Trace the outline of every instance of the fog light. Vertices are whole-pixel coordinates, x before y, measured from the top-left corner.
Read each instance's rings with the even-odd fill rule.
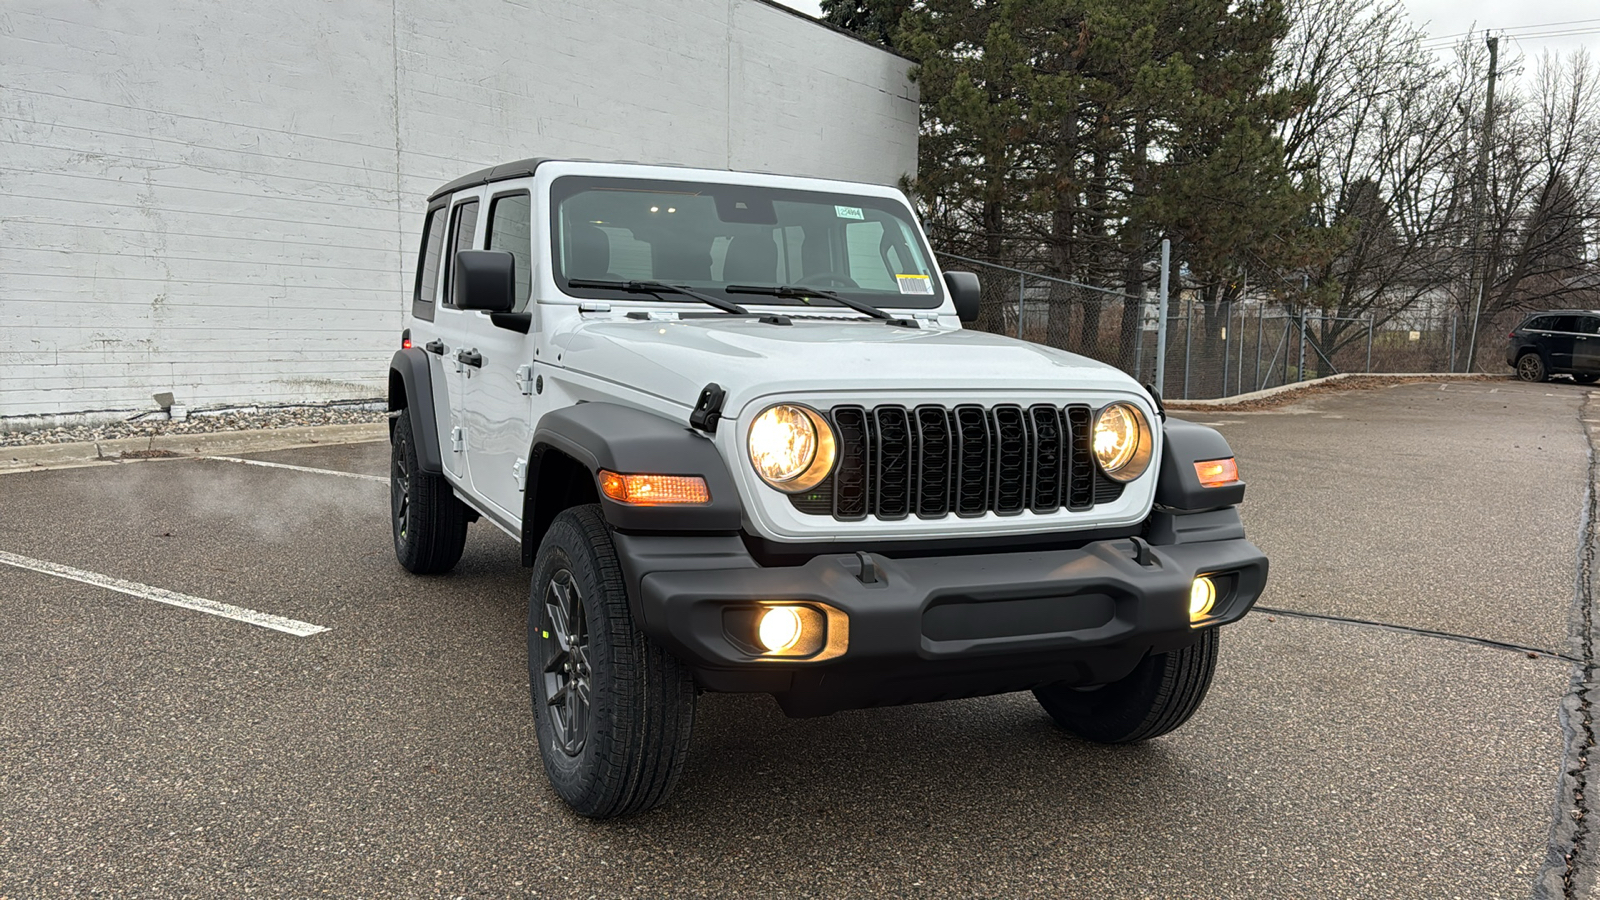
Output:
[[[759,624],[758,635],[760,642],[767,652],[774,653],[785,651],[795,646],[802,634],[802,624],[800,616],[794,607],[778,606],[765,609]]]
[[[1217,597],[1216,586],[1208,576],[1200,576],[1195,579],[1191,587],[1190,604],[1191,621],[1197,621],[1203,619],[1211,612]]]

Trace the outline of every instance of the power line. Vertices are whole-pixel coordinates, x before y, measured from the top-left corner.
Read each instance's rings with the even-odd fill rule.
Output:
[[[1504,33],[1527,31],[1562,26],[1596,23],[1600,23],[1600,18],[1585,19],[1524,25],[1490,29],[1486,27],[1453,34],[1436,36],[1425,39],[1427,43],[1461,38],[1491,30]]]

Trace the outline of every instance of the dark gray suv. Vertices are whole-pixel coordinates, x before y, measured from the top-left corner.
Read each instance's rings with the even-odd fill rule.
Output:
[[[1600,378],[1600,310],[1550,310],[1531,315],[1509,335],[1507,360],[1522,381],[1544,382],[1553,374],[1569,374],[1580,384],[1591,384]]]

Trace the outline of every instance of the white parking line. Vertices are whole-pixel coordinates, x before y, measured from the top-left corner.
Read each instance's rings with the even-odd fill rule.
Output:
[[[0,563],[11,566],[84,583],[137,597],[222,617],[302,637],[306,637],[329,630],[325,627],[146,585],[58,564],[0,551]]]
[[[390,479],[385,477],[287,464],[225,456],[204,456],[203,459],[229,462],[264,467],[275,468],[310,473],[343,477],[387,483]]]

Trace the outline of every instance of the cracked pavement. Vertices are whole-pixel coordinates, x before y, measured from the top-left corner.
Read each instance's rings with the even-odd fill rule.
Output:
[[[641,817],[599,825],[569,815],[543,781],[528,715],[523,620],[528,580],[513,543],[484,522],[474,526],[461,567],[446,577],[416,579],[393,562],[382,483],[191,458],[0,475],[0,550],[329,627],[302,639],[39,573],[0,568],[0,896],[817,897],[1457,897],[1594,896],[1594,837],[1565,823],[1594,820],[1583,752],[1592,744],[1573,682],[1586,650],[1579,595],[1580,526],[1590,478],[1587,390],[1575,385],[1474,381],[1323,395],[1270,412],[1177,414],[1219,426],[1242,461],[1247,531],[1273,560],[1264,606],[1308,616],[1256,612],[1223,633],[1218,678],[1205,705],[1183,729],[1142,746],[1103,748],[1057,733],[1028,694],[787,720],[765,696],[703,696],[688,769],[671,804]],[[287,465],[384,475],[387,445],[366,443],[244,454]]]

